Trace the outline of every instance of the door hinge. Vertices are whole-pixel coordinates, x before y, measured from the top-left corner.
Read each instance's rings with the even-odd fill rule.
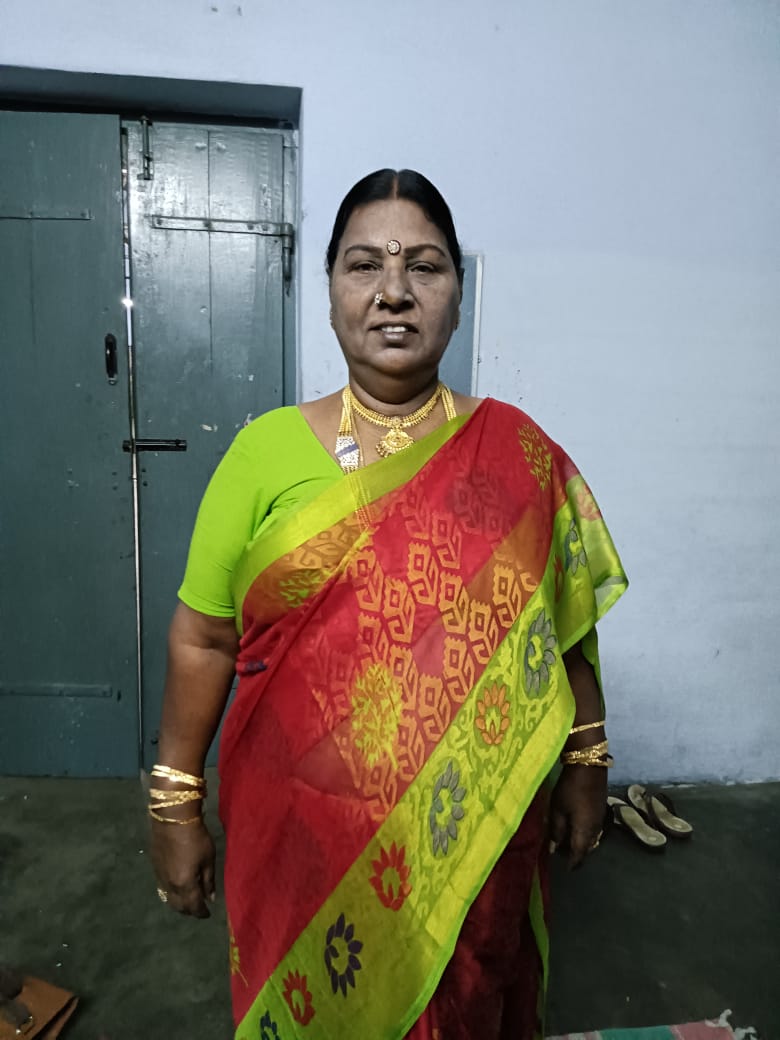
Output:
[[[154,175],[154,159],[151,147],[151,134],[150,132],[152,124],[148,117],[142,116],[140,119],[141,128],[142,162],[143,171],[139,178],[148,181],[153,179]]]

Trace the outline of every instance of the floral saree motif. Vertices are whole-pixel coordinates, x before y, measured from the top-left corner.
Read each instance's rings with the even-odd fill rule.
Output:
[[[457,418],[403,452],[346,477],[248,545],[235,575],[235,594],[242,632],[238,663],[239,689],[224,726],[220,752],[221,808],[227,836],[225,883],[231,930],[232,986],[238,1039],[365,1038],[399,1040],[408,1033],[429,1002],[455,948],[462,923],[559,754],[575,713],[561,654],[586,635],[626,588],[626,578],[591,493],[569,459],[527,416],[510,406],[487,399],[469,419]],[[546,938],[538,890],[529,912],[543,960]]]

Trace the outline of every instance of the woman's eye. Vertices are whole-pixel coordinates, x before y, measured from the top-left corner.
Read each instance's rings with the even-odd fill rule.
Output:
[[[416,263],[409,269],[418,274],[429,275],[435,273],[436,268],[431,263]]]
[[[378,265],[372,261],[359,261],[352,265],[352,270],[361,272],[370,271],[375,271],[378,269]]]

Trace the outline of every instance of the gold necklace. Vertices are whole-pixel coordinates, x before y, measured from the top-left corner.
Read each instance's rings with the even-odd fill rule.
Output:
[[[342,414],[336,444],[336,456],[344,472],[353,472],[362,464],[360,448],[353,433],[353,410],[367,421],[388,430],[376,445],[377,454],[384,458],[407,448],[415,442],[405,430],[425,420],[432,412],[441,398],[447,420],[454,418],[456,414],[451,390],[440,381],[431,397],[419,408],[407,416],[388,416],[361,405],[347,384],[342,394]]]

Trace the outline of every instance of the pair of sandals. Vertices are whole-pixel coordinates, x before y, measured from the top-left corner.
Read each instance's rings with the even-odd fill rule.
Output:
[[[626,800],[612,796],[607,797],[607,812],[610,822],[622,829],[649,851],[664,852],[668,838],[679,839],[689,839],[694,831],[692,825],[678,815],[669,796],[659,791],[651,790],[639,784],[632,784],[626,790]]]

